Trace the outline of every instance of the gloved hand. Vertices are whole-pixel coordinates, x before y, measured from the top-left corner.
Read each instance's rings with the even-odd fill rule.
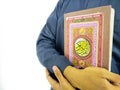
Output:
[[[82,90],[120,90],[120,76],[111,72],[110,72],[107,70],[102,68],[94,67],[88,67],[84,69],[78,69],[71,66],[67,66],[64,71],[63,73],[66,78],[73,86]]]
[[[54,90],[74,90],[76,89],[71,86],[71,85],[64,77],[61,73],[59,69],[55,66],[54,65],[53,70],[54,71],[56,78],[57,76],[57,78],[59,82],[58,82],[52,78],[49,74],[48,70],[46,68],[46,77],[48,81],[53,89]]]

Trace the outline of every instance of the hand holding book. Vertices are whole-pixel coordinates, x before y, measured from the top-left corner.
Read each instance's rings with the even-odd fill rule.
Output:
[[[76,90],[75,88],[79,88],[77,90],[79,89],[80,90],[120,90],[120,76],[111,72],[110,72],[107,70],[102,68],[96,67],[88,67],[84,69],[78,69],[74,67],[68,66],[64,71],[64,77],[58,68],[56,67],[54,67],[54,70],[53,70],[59,82],[56,81],[50,76],[48,71],[46,71],[46,76],[48,80],[51,85],[53,90]],[[68,79],[69,81],[66,80]]]
[[[111,72],[110,72],[107,70],[103,68],[95,67],[88,67],[84,69],[78,69],[71,66],[68,66],[64,71],[64,75],[74,87],[78,88],[82,90],[120,90],[120,76]]]
[[[65,50],[64,51],[65,55],[68,59],[73,65],[74,67],[69,67],[66,68],[64,74],[66,78],[71,82],[74,87],[85,90],[118,90],[120,89],[119,84],[120,86],[120,83],[117,79],[118,76],[120,82],[120,77],[120,76],[112,73],[108,71],[111,71],[112,48],[113,35],[114,17],[114,8],[113,10],[111,6],[101,6],[103,7],[98,7],[90,9],[68,13],[64,15],[64,32],[65,42],[64,46]],[[76,67],[79,68],[86,68],[84,69],[79,69],[73,68]],[[115,88],[116,85],[118,85],[118,87]],[[93,67],[88,67],[90,66],[95,66]]]

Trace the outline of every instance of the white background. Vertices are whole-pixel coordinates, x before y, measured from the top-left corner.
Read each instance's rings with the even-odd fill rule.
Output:
[[[36,41],[41,30],[45,23],[47,18],[53,10],[58,0],[0,0],[0,90],[49,90],[50,88],[50,84],[49,86],[48,82],[45,77],[45,73],[44,68],[40,63],[36,55]]]

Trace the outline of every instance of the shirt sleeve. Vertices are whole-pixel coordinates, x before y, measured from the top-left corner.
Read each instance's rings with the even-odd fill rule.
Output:
[[[36,46],[37,48],[37,55],[39,59],[39,60],[43,66],[44,65],[50,72],[54,72],[52,70],[52,66],[56,65],[56,67],[57,65],[62,72],[63,72],[65,68],[69,65],[71,65],[71,64],[64,55],[60,55],[60,54],[56,49],[56,41],[55,43],[56,39],[55,35],[56,33],[57,23],[59,15],[61,9],[63,4],[63,0],[59,0],[54,10],[48,18],[46,23],[41,32],[38,38]]]

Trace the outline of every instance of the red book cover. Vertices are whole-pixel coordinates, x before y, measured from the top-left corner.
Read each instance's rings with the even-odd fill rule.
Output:
[[[111,6],[101,6],[103,7],[99,7],[85,10],[68,13],[64,15],[64,36],[65,40],[64,45],[64,51],[65,55],[68,59],[75,67],[80,68],[84,68],[90,66],[94,66],[103,67],[110,70],[111,58],[112,49],[111,51],[112,44],[113,32],[114,11],[111,8]],[[106,22],[110,21],[109,22],[109,23]],[[108,41],[108,45],[107,43]],[[107,55],[104,55],[105,54]]]

